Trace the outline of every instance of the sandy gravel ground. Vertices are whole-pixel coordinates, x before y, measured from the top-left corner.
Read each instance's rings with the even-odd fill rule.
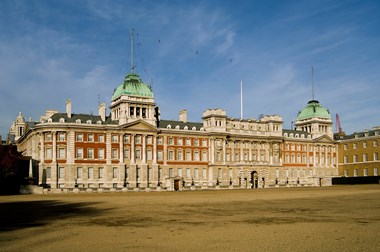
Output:
[[[146,192],[74,194],[0,196],[0,251],[380,251],[380,185],[356,185],[318,188],[296,188],[245,190],[193,191],[189,192]]]

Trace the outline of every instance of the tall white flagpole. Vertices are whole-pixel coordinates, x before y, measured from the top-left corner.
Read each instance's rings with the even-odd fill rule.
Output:
[[[243,119],[243,84],[241,80],[241,105],[240,103],[241,107],[241,119]]]

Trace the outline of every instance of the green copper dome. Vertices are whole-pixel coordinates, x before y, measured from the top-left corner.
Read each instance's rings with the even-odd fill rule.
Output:
[[[323,118],[331,119],[331,117],[330,112],[326,109],[316,100],[313,100],[309,101],[306,107],[298,113],[297,120],[303,120],[312,118],[316,117]]]
[[[113,94],[112,96],[112,100],[114,100],[118,98],[123,95],[141,96],[145,97],[149,97],[153,98],[153,92],[151,88],[151,87],[144,83],[143,83],[138,74],[134,73],[129,73],[125,78],[124,82],[115,89]]]

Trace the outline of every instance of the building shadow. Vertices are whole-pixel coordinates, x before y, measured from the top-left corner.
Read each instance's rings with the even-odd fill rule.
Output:
[[[84,202],[78,203],[70,203],[59,201],[50,200],[50,201],[5,202],[0,204],[0,232],[3,232],[21,229],[31,227],[44,226],[56,220],[78,217],[86,217],[98,215],[100,210],[92,206],[99,203],[94,202],[88,203]]]

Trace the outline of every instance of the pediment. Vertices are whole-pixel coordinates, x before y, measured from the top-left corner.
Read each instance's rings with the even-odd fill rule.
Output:
[[[332,138],[327,135],[322,135],[324,136],[321,136],[315,139],[314,140],[315,143],[333,143],[335,142]]]
[[[157,130],[158,129],[154,126],[140,119],[141,120],[138,120],[121,125],[121,128],[133,131],[152,131],[156,132]]]

